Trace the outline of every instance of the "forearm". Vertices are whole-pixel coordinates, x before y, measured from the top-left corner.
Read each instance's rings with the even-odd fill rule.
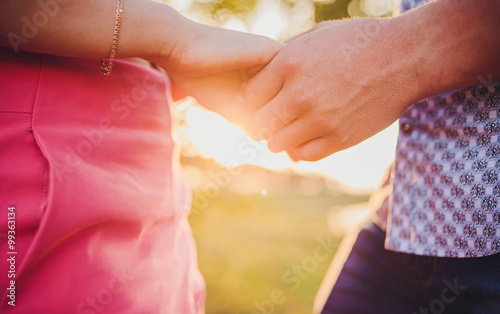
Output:
[[[88,0],[84,1],[72,0],[57,1],[53,0],[31,1],[16,1],[1,1],[0,6],[0,46],[21,50],[74,57],[95,58],[109,58],[113,34],[117,1],[113,0]],[[187,24],[192,23],[180,15],[168,6],[145,0],[129,0],[124,3],[117,53],[117,57],[123,58],[132,57],[139,57],[150,60],[155,58],[160,51],[173,50],[176,44],[180,39]],[[44,6],[39,3],[51,4],[51,6]]]
[[[400,40],[396,58],[408,59],[411,64],[410,70],[412,77],[416,82],[407,81],[407,83],[419,86],[415,96],[417,100],[437,94],[457,89],[481,84],[491,80],[500,80],[500,1],[494,0],[439,0],[391,20],[392,28]]]

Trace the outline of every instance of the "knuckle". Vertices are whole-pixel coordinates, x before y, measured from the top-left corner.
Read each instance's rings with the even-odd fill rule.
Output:
[[[288,104],[277,107],[273,108],[272,112],[273,112],[274,116],[273,117],[276,121],[276,123],[280,123],[282,125],[286,125],[292,122],[297,116],[297,110],[294,110],[294,106],[290,103],[286,103]]]
[[[267,113],[262,110],[260,110],[256,112],[254,116],[254,121],[258,126],[263,127],[264,127],[268,124],[266,119],[267,115]]]
[[[350,146],[349,144],[351,141],[351,136],[349,133],[340,131],[342,132],[337,132],[336,135],[335,141],[340,149],[344,149],[349,147]]]
[[[287,122],[282,119],[278,118],[278,116],[277,115],[273,115],[270,120],[269,126],[272,131],[275,132],[279,130],[285,126]]]
[[[286,150],[296,145],[293,144],[296,144],[294,140],[288,135],[286,135],[280,132],[278,132],[274,137],[273,142],[274,146],[280,150]]]
[[[302,57],[301,59],[300,53],[289,53],[284,56],[282,61],[283,65],[283,70],[288,71],[294,72],[298,69],[299,69],[302,63]]]
[[[330,132],[330,130],[334,128],[334,122],[331,122],[323,113],[319,112],[315,112],[315,113],[309,115],[309,124],[312,125],[316,126],[320,132],[324,134]]]
[[[309,88],[305,86],[298,86],[294,88],[293,92],[290,96],[289,103],[290,111],[297,113],[302,112],[308,109],[314,100],[314,92]]]
[[[253,86],[254,85],[248,85],[244,88],[243,93],[243,101],[252,107],[257,106],[257,99],[255,89]]]

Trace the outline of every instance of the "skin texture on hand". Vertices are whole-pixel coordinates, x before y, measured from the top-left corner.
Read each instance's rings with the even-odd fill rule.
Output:
[[[287,46],[281,49],[272,62],[246,84],[239,97],[255,111],[253,134],[259,139],[267,139],[269,149],[274,152],[286,150],[292,159],[314,161],[357,144],[382,130],[394,122],[408,106],[421,99],[444,92],[481,83],[479,77],[500,78],[500,41],[498,35],[500,28],[500,2],[493,0],[476,1],[470,0],[439,0],[392,19],[356,19],[321,23],[309,31],[288,41]]]
[[[398,118],[404,109],[403,105],[412,101],[416,92],[402,85],[402,77],[409,75],[404,64],[393,65],[390,56],[377,53],[378,49],[366,49],[370,45],[375,46],[379,45],[378,39],[384,36],[383,30],[388,22],[384,20],[366,19],[356,19],[321,23],[304,35],[294,38],[280,51],[272,62],[266,67],[246,86],[243,96],[251,107],[258,109],[254,119],[257,138],[268,140],[269,149],[274,152],[297,147],[297,155],[292,151],[288,151],[292,158],[306,160],[316,160],[356,144],[385,128]],[[352,39],[363,41],[364,50],[355,45]],[[366,34],[367,33],[377,35],[377,39]],[[268,103],[259,109],[263,103]]]

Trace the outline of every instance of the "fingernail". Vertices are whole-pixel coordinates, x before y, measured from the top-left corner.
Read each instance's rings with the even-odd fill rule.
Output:
[[[300,161],[300,160],[293,151],[287,151],[287,153],[289,157],[293,163],[299,163]]]
[[[271,143],[273,140],[273,133],[267,128],[260,128],[255,134],[258,140],[263,140],[269,142],[267,143]]]
[[[248,135],[253,141],[259,141],[258,137],[255,133],[251,132],[249,132]]]
[[[268,148],[271,152],[276,153],[282,152],[283,150],[283,148],[282,148],[278,145],[272,139],[268,141]]]

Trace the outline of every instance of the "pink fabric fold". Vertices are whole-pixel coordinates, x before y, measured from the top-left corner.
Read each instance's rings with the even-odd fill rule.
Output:
[[[171,135],[169,80],[158,72],[129,62],[117,61],[110,77],[101,76],[97,60],[89,60],[23,53],[16,55],[4,48],[0,52],[0,129],[0,234],[6,234],[8,206],[16,206],[16,248],[15,307],[8,304],[9,298],[4,292],[0,309],[10,313],[204,313],[204,283],[197,266],[195,246],[187,220],[190,201],[178,173],[174,144]],[[10,283],[6,274],[10,266],[3,257],[0,263],[0,286],[5,292]],[[0,239],[0,255],[7,257],[8,248],[5,239]]]

